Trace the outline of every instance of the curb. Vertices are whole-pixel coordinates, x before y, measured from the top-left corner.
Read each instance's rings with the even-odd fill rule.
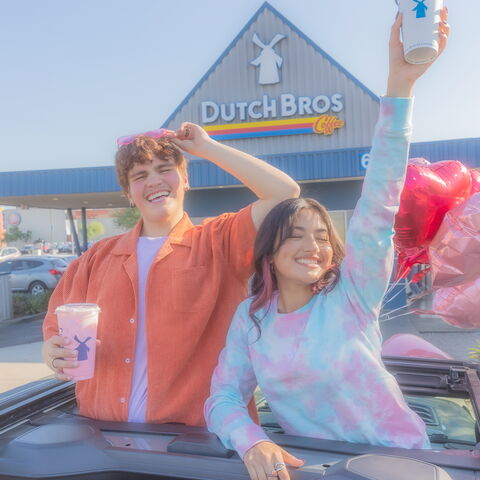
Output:
[[[16,317],[0,321],[0,328],[4,326],[11,325],[15,323],[18,323],[32,321],[44,318],[47,312],[41,312],[34,314],[30,315],[21,317]]]

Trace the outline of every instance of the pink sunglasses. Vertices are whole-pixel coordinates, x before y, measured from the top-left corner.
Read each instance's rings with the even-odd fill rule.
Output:
[[[123,145],[127,145],[132,143],[136,138],[141,136],[145,136],[156,139],[164,136],[165,135],[173,135],[174,132],[167,129],[161,128],[159,129],[145,132],[121,137],[117,138],[117,146],[119,147]]]

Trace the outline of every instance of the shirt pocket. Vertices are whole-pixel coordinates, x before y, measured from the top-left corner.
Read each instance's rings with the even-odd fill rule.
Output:
[[[172,270],[172,287],[173,305],[176,312],[183,313],[191,313],[204,312],[207,314],[212,310],[217,298],[217,289],[212,283],[212,278],[209,278],[209,271],[206,266],[192,267]]]

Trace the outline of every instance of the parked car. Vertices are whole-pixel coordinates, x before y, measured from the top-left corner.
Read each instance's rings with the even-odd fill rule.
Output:
[[[52,258],[58,258],[64,261],[68,265],[73,261],[77,259],[78,258],[77,255],[56,255],[56,256]]]
[[[24,256],[7,260],[0,263],[0,273],[10,273],[10,278],[12,291],[24,291],[36,295],[44,293],[48,290],[55,288],[59,280],[67,267],[67,263],[60,258],[35,256]]]
[[[35,247],[33,244],[25,244],[20,250],[23,255],[30,255],[34,253]]]
[[[73,382],[62,383],[50,378],[26,385],[0,395],[0,479],[70,479],[77,478],[118,479],[249,480],[249,475],[237,454],[223,447],[217,437],[201,427],[190,427],[179,424],[152,424],[100,421],[78,416]],[[410,406],[418,412],[426,424],[432,446],[431,450],[391,448],[283,434],[260,392],[257,396],[261,424],[271,439],[296,456],[305,460],[303,467],[291,471],[291,480],[357,480],[366,479],[389,480],[474,480],[480,478],[478,419],[480,411],[479,364],[448,360],[389,357],[384,359],[386,367],[397,380]]]
[[[58,252],[61,253],[73,253],[74,247],[73,249],[73,245],[69,242],[65,242],[67,243],[60,243],[58,246]]]
[[[15,247],[6,247],[4,248],[0,248],[0,261],[3,261],[8,259],[17,257],[21,256],[21,252]]]
[[[58,243],[54,242],[53,243],[45,242],[42,249],[44,254],[54,254],[59,253]]]

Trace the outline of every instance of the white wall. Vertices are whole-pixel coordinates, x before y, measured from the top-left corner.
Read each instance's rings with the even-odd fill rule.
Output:
[[[3,211],[4,221],[4,228],[8,231],[12,225],[9,221],[9,216],[14,213],[20,218],[20,222],[17,226],[23,232],[32,231],[32,239],[30,243],[39,238],[47,242],[66,242],[65,221],[65,210],[53,210],[32,208],[28,209],[10,208],[6,207]],[[15,246],[23,246],[24,241],[12,243]]]

